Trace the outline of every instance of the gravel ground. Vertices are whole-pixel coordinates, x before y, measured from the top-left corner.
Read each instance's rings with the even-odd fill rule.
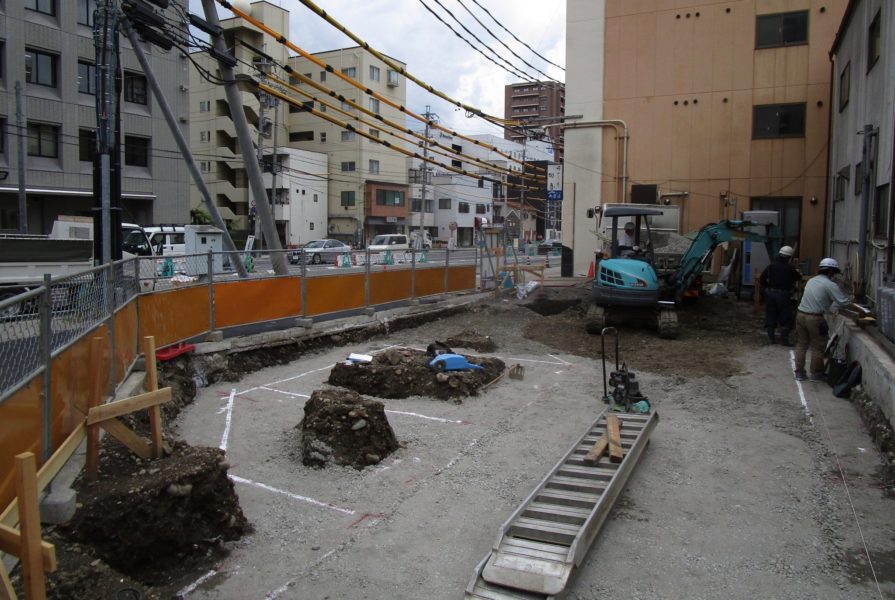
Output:
[[[567,350],[574,315],[553,319],[499,300],[486,308],[353,346],[324,351],[291,364],[259,370],[238,382],[205,387],[177,421],[177,433],[192,445],[225,446],[242,505],[256,532],[231,545],[232,555],[183,593],[189,599],[293,598],[310,599],[460,599],[477,563],[493,545],[499,526],[603,409],[600,360]],[[725,328],[727,359],[735,364],[718,372],[693,366],[707,358],[693,350],[705,343],[695,334],[668,344],[660,373],[650,373],[637,363],[637,348],[650,346],[639,337],[636,349],[623,348],[660,417],[653,439],[573,581],[568,598],[775,598],[781,600],[895,598],[895,520],[876,473],[881,463],[851,403],[833,398],[826,385],[793,382],[788,348],[760,346],[761,323],[744,321],[738,338]],[[454,404],[426,397],[382,401],[402,447],[376,467],[315,469],[301,465],[295,434],[307,396],[325,385],[330,366],[353,352],[378,352],[392,346],[421,348],[467,329],[492,336],[498,348],[488,355],[525,367],[524,381],[503,379],[478,396]]]

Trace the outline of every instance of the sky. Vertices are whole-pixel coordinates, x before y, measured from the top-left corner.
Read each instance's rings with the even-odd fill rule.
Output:
[[[315,0],[318,6],[375,49],[406,64],[408,72],[453,98],[497,117],[503,117],[504,85],[523,81],[520,76],[511,74],[486,59],[460,39],[426,9],[427,5],[465,37],[478,46],[474,38],[460,27],[443,9],[449,10],[472,32],[503,57],[532,78],[546,78],[514,56],[477,23],[466,7],[501,40],[530,64],[558,81],[564,81],[564,72],[541,59],[517,42],[479,7],[484,7],[513,34],[549,60],[559,65],[565,65],[565,0]],[[295,0],[267,0],[290,11],[290,40],[305,51],[318,52],[356,45],[353,41]],[[465,112],[433,95],[408,80],[406,107],[421,114],[429,104],[442,123],[465,134],[493,133],[502,136],[501,131],[478,118],[467,118]],[[189,0],[192,12],[202,16],[201,1]],[[230,18],[231,12],[219,6],[219,18]],[[493,54],[483,51],[496,61],[500,62]]]

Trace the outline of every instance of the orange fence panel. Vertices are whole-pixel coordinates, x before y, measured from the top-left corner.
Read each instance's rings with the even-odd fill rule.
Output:
[[[370,286],[370,303],[373,305],[411,298],[412,276],[411,270],[401,270],[375,272],[371,273]]]
[[[123,375],[134,361],[140,352],[139,347],[140,341],[138,337],[139,325],[137,314],[137,301],[131,301],[116,313],[114,320],[114,324],[116,359],[116,374],[119,382],[123,380]]]
[[[42,375],[37,375],[32,381],[0,404],[0,511],[8,505],[15,496],[15,464],[14,457],[23,452],[33,452],[40,455],[41,425],[41,407]]]
[[[461,267],[450,267],[448,278],[448,292],[474,289],[476,284],[476,266],[463,266]]]
[[[208,331],[210,316],[208,286],[194,286],[139,296],[139,338],[150,335],[155,337],[157,349]]]
[[[297,277],[280,278],[275,278],[218,283],[214,284],[215,304],[215,327],[225,327],[298,316],[301,311],[301,279]]]
[[[87,414],[88,396],[90,392],[90,382],[93,372],[98,371],[102,381],[108,381],[111,364],[108,330],[105,325],[100,325],[52,359],[51,366],[51,407],[52,443],[54,450]],[[91,363],[90,340],[95,337],[103,338],[103,352],[102,361],[97,364]],[[118,380],[123,379],[124,369],[116,371]]]
[[[344,310],[348,310],[365,307],[365,274],[357,274],[355,275],[331,276],[311,278],[307,278],[307,315],[312,315],[329,313]]]
[[[416,275],[416,295],[419,297],[440,294],[444,293],[444,276],[445,270],[442,266],[435,268],[430,268],[418,269]]]

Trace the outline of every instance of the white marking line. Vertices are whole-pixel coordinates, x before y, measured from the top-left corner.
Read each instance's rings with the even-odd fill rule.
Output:
[[[285,592],[297,582],[295,580],[291,580],[274,591],[268,593],[265,597],[266,600],[273,600]],[[317,567],[324,561],[335,553],[336,549],[332,549],[311,564],[311,568]]]
[[[227,449],[228,440],[231,426],[233,404],[237,389],[233,388],[230,393],[226,409],[225,427],[219,448],[222,450],[226,451]]]
[[[542,364],[565,366],[569,365],[571,363],[549,361],[545,361],[532,359],[518,358],[507,357],[503,360],[510,361],[517,361],[530,362]]]
[[[259,389],[270,391],[294,397],[307,399],[311,397],[308,395],[281,390],[272,387],[266,386],[261,386]]]
[[[552,354],[548,354],[548,356],[556,360],[561,362],[566,365],[571,366],[573,366],[573,363],[568,362]]]
[[[813,418],[810,412],[804,392],[803,385],[803,381],[795,380],[796,385],[799,393],[801,403],[803,407],[804,411],[808,417],[810,422],[814,424]],[[794,373],[795,369],[795,356],[793,351],[790,351],[791,363],[792,368]]]
[[[206,581],[213,576],[217,574],[218,570],[214,569],[208,572],[202,576],[192,583],[184,587],[176,593],[176,598],[182,598],[191,593],[200,585]]]
[[[323,367],[305,372],[291,377],[271,382],[250,388],[237,393],[237,395],[240,395],[261,389],[267,386],[271,386],[295,380],[306,376],[307,375],[330,369],[337,363],[333,363]],[[370,354],[376,354],[399,346],[397,345],[392,345],[370,352]]]
[[[465,424],[465,421],[459,420],[454,420],[436,417],[428,416],[416,413],[410,412],[391,410],[385,410],[386,413],[417,417],[422,419],[431,420],[444,423],[448,423]]]
[[[229,478],[235,482],[256,487],[279,494],[284,495],[295,500],[306,502],[313,505],[330,509],[348,515],[354,515],[355,511],[319,501],[305,496],[298,495],[288,491],[279,489],[262,483],[257,482],[234,475],[230,474]]]

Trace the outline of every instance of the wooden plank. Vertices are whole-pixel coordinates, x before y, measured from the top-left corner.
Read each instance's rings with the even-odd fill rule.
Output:
[[[0,552],[18,556],[21,546],[21,535],[19,531],[11,527],[0,525]],[[41,549],[42,567],[45,572],[52,572],[56,570],[57,566],[55,549],[54,545],[42,540],[40,545]]]
[[[91,425],[121,416],[146,408],[170,401],[172,396],[171,387],[149,392],[117,401],[104,404],[90,409],[87,418],[87,424]]]
[[[620,423],[618,417],[614,414],[610,413],[606,415],[607,426],[607,430],[609,441],[609,458],[612,463],[620,463],[623,459],[624,454],[621,443],[620,428]]]
[[[39,491],[43,491],[55,477],[59,471],[70,458],[86,435],[86,427],[82,422],[72,432],[48,460],[42,466],[37,475]],[[12,527],[19,523],[18,501],[14,499],[0,515],[0,524]]]
[[[13,588],[4,564],[0,560],[0,600],[17,600],[17,596]]]
[[[588,464],[597,464],[600,458],[606,451],[609,445],[609,437],[604,433],[596,442],[584,458],[583,461]]]
[[[145,336],[143,346],[144,358],[146,365],[146,389],[151,392],[158,390],[158,381],[156,352],[154,336]],[[162,455],[162,415],[160,407],[157,405],[149,408],[149,415],[151,435],[151,445],[153,458],[160,458]]]
[[[87,406],[88,412],[102,403],[102,386],[100,366],[102,357],[102,346],[104,339],[100,337],[93,337],[90,343],[90,361],[93,366],[90,389]],[[98,425],[92,425],[87,427],[87,445],[85,461],[86,465],[86,472],[88,480],[96,480],[98,476],[100,432]]]
[[[20,538],[21,542],[19,554],[23,570],[23,585],[26,600],[45,600],[46,596],[45,583],[41,553],[41,535],[37,483],[37,474],[36,459],[33,453],[27,452],[15,456],[15,482],[20,514]]]
[[[112,419],[103,421],[99,424],[110,434],[136,454],[145,460],[151,459],[151,450],[148,443],[117,419]]]

